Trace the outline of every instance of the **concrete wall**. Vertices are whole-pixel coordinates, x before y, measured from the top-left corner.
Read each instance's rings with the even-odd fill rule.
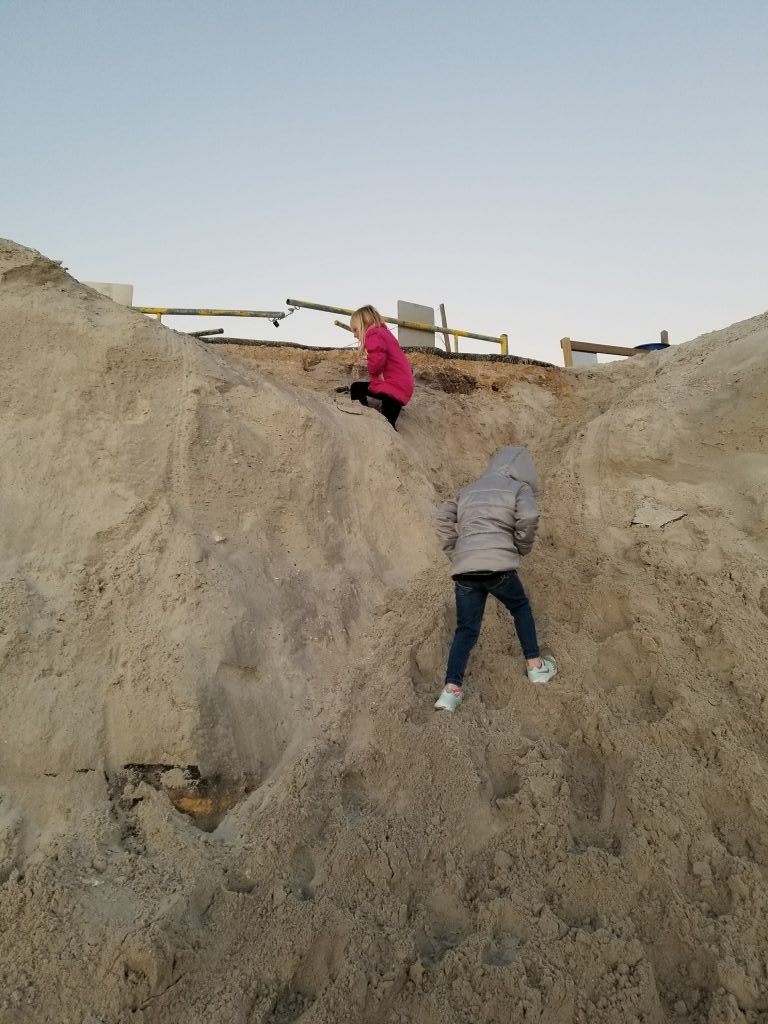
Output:
[[[597,353],[592,353],[577,351],[572,352],[573,366],[595,365],[598,364],[598,357]]]

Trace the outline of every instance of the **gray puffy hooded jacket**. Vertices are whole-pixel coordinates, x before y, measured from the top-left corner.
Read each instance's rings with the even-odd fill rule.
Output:
[[[538,525],[539,512],[536,496],[539,484],[531,456],[525,448],[505,447],[497,452],[480,478],[462,489],[455,500],[443,502],[437,511],[437,530],[443,549],[452,560],[451,576],[468,573],[507,571],[519,567],[520,558],[531,551]]]

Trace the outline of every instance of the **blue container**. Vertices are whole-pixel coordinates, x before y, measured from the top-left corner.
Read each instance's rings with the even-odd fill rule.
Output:
[[[649,351],[662,350],[670,347],[670,345],[659,342],[657,343],[649,343],[633,346],[636,350]]]

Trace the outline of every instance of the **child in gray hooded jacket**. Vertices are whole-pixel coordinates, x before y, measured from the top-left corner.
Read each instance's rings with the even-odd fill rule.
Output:
[[[455,500],[443,502],[437,512],[437,530],[442,546],[451,559],[451,573],[455,586],[457,625],[449,655],[444,688],[434,707],[454,712],[461,704],[464,673],[472,650],[479,636],[487,595],[492,594],[511,612],[523,652],[529,681],[536,684],[548,683],[558,670],[553,658],[540,656],[535,624],[529,600],[517,574],[521,558],[531,551],[538,526],[539,512],[536,496],[539,488],[537,475],[529,451],[518,447],[504,447],[497,452],[480,478],[462,489]]]

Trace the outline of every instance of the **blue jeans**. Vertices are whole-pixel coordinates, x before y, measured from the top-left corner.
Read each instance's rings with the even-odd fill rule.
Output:
[[[534,619],[528,598],[515,570],[471,578],[465,577],[455,580],[457,626],[449,654],[445,683],[461,686],[470,654],[478,639],[487,598],[490,593],[505,606],[513,616],[516,631],[526,659],[539,658],[539,650]]]

